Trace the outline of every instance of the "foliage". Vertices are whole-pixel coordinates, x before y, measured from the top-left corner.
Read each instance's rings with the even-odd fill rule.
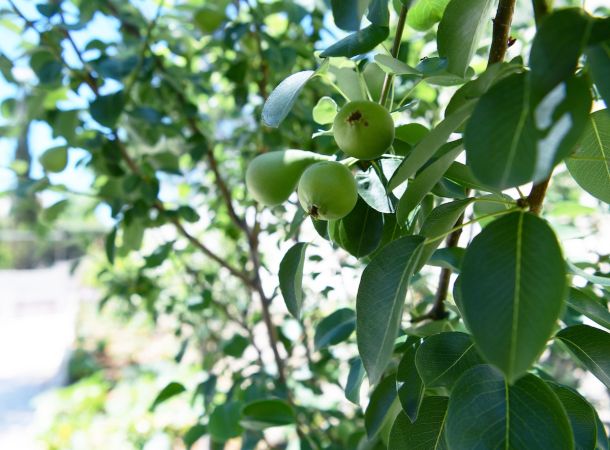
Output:
[[[96,175],[89,194],[110,209],[113,224],[104,244],[108,263],[98,275],[106,290],[102,305],[118,300],[128,315],[144,308],[156,322],[171,316],[182,343],[175,356],[180,362],[189,346],[196,348],[205,381],[193,389],[200,396],[199,417],[184,436],[189,444],[207,433],[218,448],[240,435],[242,448],[270,447],[268,428],[283,427],[278,446],[288,441],[304,449],[493,448],[545,449],[608,448],[607,436],[594,410],[585,399],[565,386],[550,362],[566,356],[609,385],[608,254],[591,263],[567,261],[552,213],[564,199],[579,202],[559,186],[546,203],[545,218],[540,217],[549,183],[570,176],[593,197],[599,210],[608,210],[610,122],[607,118],[610,28],[607,9],[592,15],[580,8],[551,9],[545,0],[533,0],[537,23],[511,27],[515,0],[457,0],[417,3],[384,0],[332,2],[328,12],[323,2],[257,1],[160,3],[149,15],[129,2],[67,0],[38,5],[36,17],[15,7],[2,13],[27,28],[16,59],[1,57],[4,80],[16,86],[33,119],[45,121],[61,141],[42,156],[44,176],[34,191],[47,189],[78,148],[87,153],[79,163]],[[354,208],[326,222],[299,208],[294,195],[274,209],[258,207],[244,187],[246,165],[258,156],[291,147],[318,153],[350,169],[360,194]],[[361,100],[377,102],[391,113],[395,127],[393,144],[378,158],[362,161],[338,151],[332,136],[344,104]],[[337,287],[316,264],[331,245],[343,254],[339,276],[363,267],[355,300],[323,316],[324,302]],[[258,177],[257,188],[293,189],[303,167],[285,177]],[[174,380],[151,397],[150,409],[193,388]],[[97,19],[118,26],[118,36],[109,39],[88,37]],[[344,385],[346,400],[324,402],[327,391]],[[27,65],[35,76],[24,82],[13,75],[19,65]],[[331,21],[349,33],[328,38]],[[430,266],[441,267],[438,283],[429,283]],[[322,200],[342,202],[337,188]],[[370,393],[359,402],[365,373]],[[478,235],[459,239],[466,226]],[[286,255],[282,262],[273,260],[278,248]],[[573,214],[592,214],[573,205]],[[284,192],[267,203],[285,200]]]

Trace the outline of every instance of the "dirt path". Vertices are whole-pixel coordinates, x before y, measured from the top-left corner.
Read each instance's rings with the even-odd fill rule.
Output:
[[[65,361],[74,339],[78,287],[69,273],[69,264],[61,263],[51,268],[38,270],[0,271],[0,449],[39,450],[40,446],[36,444],[34,423],[34,398],[45,390],[62,385],[65,377]]]

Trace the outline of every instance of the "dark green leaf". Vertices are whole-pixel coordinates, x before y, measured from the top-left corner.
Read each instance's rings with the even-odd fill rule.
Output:
[[[600,95],[604,100],[607,107],[610,107],[610,41],[605,41],[589,48],[586,52],[587,58],[587,62],[589,66],[591,75]]]
[[[239,423],[242,404],[237,402],[229,402],[217,406],[211,414],[209,420],[208,429],[209,427],[209,433],[213,441],[220,442],[224,442],[241,434],[243,430]]]
[[[610,312],[606,306],[602,305],[599,299],[583,290],[576,288],[571,288],[569,292],[567,303],[572,308],[605,328],[610,329]]]
[[[419,233],[426,238],[434,238],[443,236],[453,228],[465,210],[475,199],[463,199],[443,204],[435,208],[426,218]],[[430,242],[424,245],[418,265],[419,268],[426,264],[438,246],[445,240],[441,238]]]
[[[294,423],[295,419],[294,412],[291,406],[283,400],[277,399],[267,399],[265,400],[259,400],[248,404],[243,408],[242,413],[241,425],[245,428],[249,429],[260,430],[270,427],[288,425]]]
[[[458,379],[465,371],[478,364],[482,364],[483,360],[479,356],[469,335],[459,332],[446,332],[427,337],[418,349],[415,360],[418,372],[427,388],[444,387],[451,389]]]
[[[414,179],[409,182],[407,189],[399,201],[396,212],[398,224],[402,224],[406,223],[408,217],[411,212],[423,199],[432,189],[441,178],[448,168],[463,150],[461,141],[455,141],[445,145],[447,151],[441,156],[416,175]]]
[[[594,449],[596,442],[596,423],[594,409],[586,400],[575,391],[567,387],[554,383],[548,383],[562,404],[566,412],[571,425],[575,443],[575,450],[583,450]]]
[[[381,377],[392,355],[395,340],[398,335],[404,303],[410,279],[422,249],[423,238],[418,236],[408,236],[392,242],[384,247],[373,259],[363,272],[359,286],[356,303],[358,349],[371,384],[376,384]]]
[[[361,30],[351,34],[345,38],[334,44],[322,52],[320,56],[324,58],[341,56],[350,57],[366,53],[374,49],[375,47],[386,39],[389,33],[389,28],[384,26],[379,26],[372,24]]]
[[[536,103],[557,86],[561,82],[571,77],[575,70],[580,56],[584,50],[588,40],[592,25],[591,17],[581,8],[558,9],[544,19],[537,32],[533,42],[530,57],[532,100]]]
[[[361,359],[356,357],[350,361],[350,368],[345,388],[345,395],[348,400],[355,404],[359,404],[360,394],[360,389],[362,382],[364,378],[365,372]]]
[[[416,352],[420,343],[416,341],[408,345],[400,361],[396,375],[396,385],[400,402],[404,411],[412,423],[417,419],[424,394],[425,387],[417,369],[415,360],[416,356]]]
[[[196,424],[187,431],[182,438],[185,446],[186,446],[187,450],[190,450],[193,445],[202,437],[207,433],[207,427],[202,424]]]
[[[370,0],[369,10],[367,16],[368,20],[373,24],[378,26],[387,27],[389,26],[389,15],[388,0]]]
[[[117,227],[115,226],[107,235],[105,241],[105,252],[109,263],[113,265],[114,261],[116,248],[116,241]]]
[[[437,37],[439,56],[448,58],[448,70],[460,77],[464,76],[472,58],[479,45],[479,41],[485,28],[488,24],[495,1],[491,0],[451,0],[447,5],[439,25]]]
[[[465,321],[473,336],[474,342],[484,359],[499,368],[512,383],[527,371],[543,351],[563,308],[566,294],[566,270],[560,247],[552,230],[545,221],[529,213],[515,212],[496,220],[484,228],[468,247],[462,266],[461,283],[461,300],[458,305]]]
[[[590,108],[590,95],[584,79],[573,78],[559,85],[531,110],[527,74],[522,73],[509,76],[496,83],[479,101],[466,127],[464,137],[468,163],[474,174],[482,183],[501,189],[512,187],[531,181],[539,181],[547,177],[554,166],[570,152],[584,130],[587,115]]]
[[[349,308],[342,308],[337,310],[330,315],[326,317],[317,325],[314,338],[315,348],[318,350],[331,345],[335,345],[347,339],[351,335],[355,328],[355,312]]]
[[[222,345],[222,350],[225,355],[231,356],[236,358],[240,358],[243,354],[246,348],[250,345],[250,341],[245,337],[238,334],[234,334],[229,340],[225,341]]]
[[[575,153],[566,160],[566,165],[572,176],[581,187],[596,198],[610,204],[610,110],[604,109],[591,114],[585,129],[581,144]]]
[[[365,10],[370,2],[370,0],[331,0],[332,13],[335,24],[340,28],[347,31],[357,31],[360,27],[361,20]]]
[[[263,107],[262,115],[264,123],[271,127],[277,127],[286,117],[292,108],[297,99],[299,94],[307,82],[314,76],[315,72],[311,70],[306,70],[291,75],[283,80],[271,93],[267,99]]]
[[[160,404],[177,395],[182,393],[186,391],[186,388],[181,383],[175,382],[170,382],[161,390],[153,402],[150,407],[150,411],[153,411]]]
[[[445,435],[448,447],[454,450],[490,449],[533,450],[574,450],[573,436],[567,416],[560,402],[549,387],[540,378],[527,374],[512,385],[508,384],[501,373],[489,366],[480,365],[473,368],[464,373],[455,385],[450,398],[447,414]]]
[[[370,439],[380,431],[386,420],[393,420],[397,410],[394,406],[397,395],[394,376],[388,376],[381,380],[374,390],[371,395],[370,400],[365,412],[365,426],[368,438]]]
[[[585,325],[575,325],[565,328],[557,333],[556,337],[561,340],[578,361],[592,373],[610,389],[610,350],[610,334],[600,329]]]
[[[107,95],[99,95],[90,105],[90,113],[94,120],[95,120],[102,125],[109,128],[114,128],[118,119],[122,112],[125,102],[123,91],[119,91],[115,93]]]
[[[403,411],[398,415],[391,430],[389,441],[389,448],[392,450],[448,450],[445,438],[445,424],[447,411],[448,401],[447,397],[426,397],[423,401],[420,410],[419,415],[416,421],[412,423],[408,416]]]
[[[346,217],[337,220],[329,221],[329,235],[331,240],[354,256],[359,257],[366,256],[375,250],[380,243],[383,231],[383,214],[372,208],[359,196],[356,206]]]
[[[281,292],[288,310],[295,318],[299,318],[303,299],[302,283],[304,260],[308,243],[297,243],[286,252],[280,264],[278,276],[279,276],[279,284]]]

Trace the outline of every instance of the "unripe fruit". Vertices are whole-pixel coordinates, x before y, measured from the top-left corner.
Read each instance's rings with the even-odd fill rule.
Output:
[[[383,106],[371,101],[354,101],[345,105],[335,117],[333,126],[334,138],[340,149],[348,155],[359,159],[370,160],[380,157],[392,144],[394,137],[394,124],[391,115]]]
[[[349,214],[356,204],[358,198],[357,185],[354,177],[349,169],[341,163],[329,161],[315,163],[303,172],[298,184],[298,197],[301,205],[314,219],[326,220],[339,219]]]
[[[289,150],[269,152],[255,157],[250,163],[246,172],[246,187],[252,197],[265,206],[275,206],[287,200],[296,187],[301,175],[306,168],[317,161],[329,159],[327,157],[306,151],[289,149]]]

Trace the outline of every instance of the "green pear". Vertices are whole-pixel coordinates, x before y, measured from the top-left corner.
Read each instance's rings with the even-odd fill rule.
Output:
[[[395,134],[393,119],[387,109],[377,103],[369,101],[354,101],[345,105],[335,117],[333,125],[333,132],[335,140],[340,149],[348,155],[363,160],[369,160],[378,158],[392,145]]]
[[[254,199],[266,206],[274,206],[282,203],[287,200],[296,187],[301,175],[306,168],[316,162],[329,159],[328,157],[307,151],[292,149],[280,151],[275,151],[259,155],[250,162],[246,172],[246,182],[247,190]]]
[[[357,184],[351,171],[343,164],[333,161],[324,161],[313,164],[304,171],[298,183],[298,197],[301,205],[308,214],[315,219],[328,220],[339,219],[349,214],[356,204],[358,197]]]

